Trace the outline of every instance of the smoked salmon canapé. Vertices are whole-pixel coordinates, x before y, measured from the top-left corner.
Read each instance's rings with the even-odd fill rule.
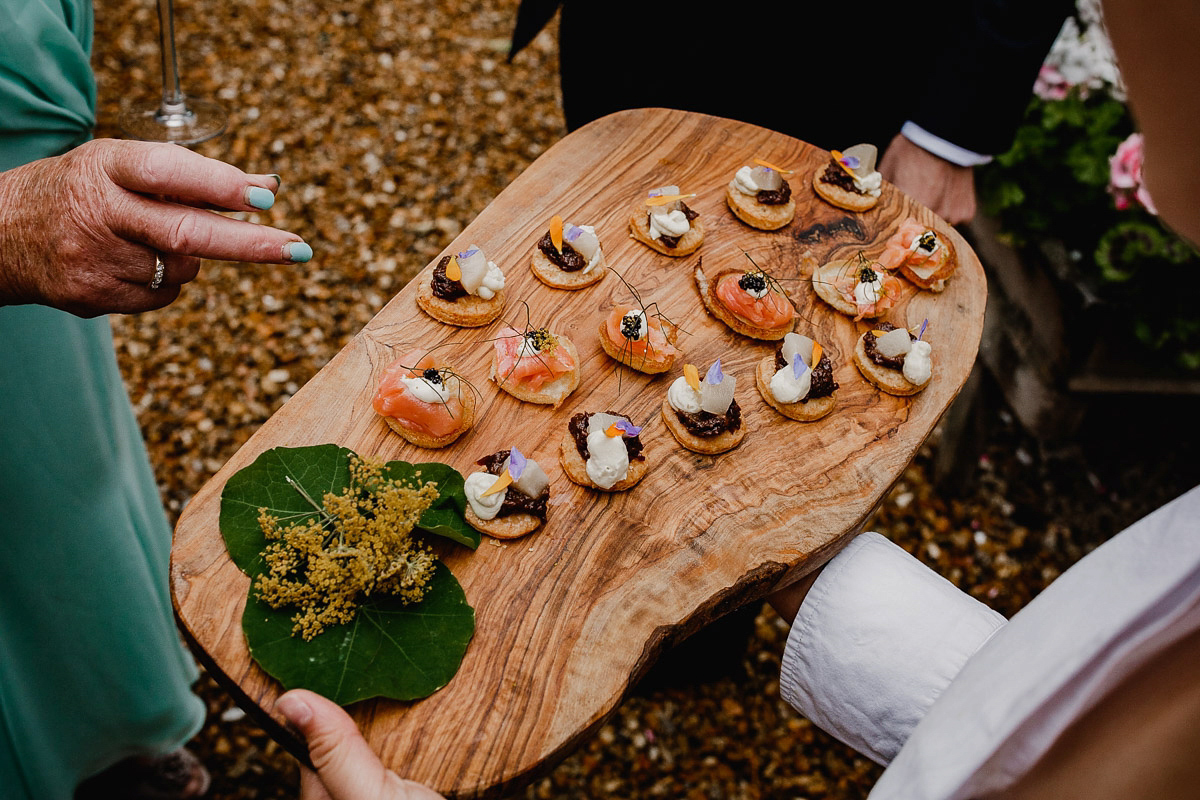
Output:
[[[902,222],[896,233],[887,240],[884,251],[878,258],[879,264],[889,270],[898,269],[903,276],[921,288],[937,292],[945,290],[945,280],[957,269],[957,260],[953,245],[934,230],[911,219]]]
[[[812,281],[814,292],[836,310],[851,317],[856,321],[866,318],[878,318],[894,306],[903,290],[903,285],[900,280],[887,272],[876,262],[871,262],[860,254],[856,258],[834,261],[813,270]]]
[[[552,333],[547,327],[521,332],[506,326],[493,343],[493,361],[491,377],[501,389],[526,402],[559,406],[567,396],[577,388],[580,382],[579,357],[574,344],[564,335]]]
[[[710,278],[703,271],[701,264],[695,268],[695,278],[703,303],[709,312],[736,332],[755,339],[773,341],[781,340],[793,328],[796,316],[795,308],[783,287],[767,273],[757,269],[749,271],[725,269]]]
[[[648,374],[657,374],[670,370],[678,352],[675,343],[678,337],[678,327],[657,313],[654,306],[644,307],[618,303],[599,328],[599,337],[603,350],[615,360],[635,370]]]
[[[475,398],[471,388],[446,364],[438,361],[426,351],[416,350],[398,358],[385,368],[372,404],[374,409],[392,429],[408,441],[421,447],[433,449],[447,446],[472,427],[475,415]]]

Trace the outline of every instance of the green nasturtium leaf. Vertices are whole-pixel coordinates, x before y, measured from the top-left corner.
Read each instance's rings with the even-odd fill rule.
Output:
[[[439,486],[439,499],[423,513],[418,523],[420,529],[444,537],[473,549],[477,548],[481,541],[481,534],[466,522],[464,516],[467,504],[464,488],[464,478],[458,471],[447,465],[434,462],[412,464],[402,461],[387,462],[384,478],[408,482],[415,486],[432,481]]]
[[[278,447],[262,453],[253,463],[239,471],[229,479],[222,493],[219,526],[232,559],[241,570],[253,577],[263,570],[261,554],[267,543],[258,523],[260,509],[265,508],[285,525],[292,522],[302,522],[315,516],[316,512],[302,494],[287,481],[288,476],[318,502],[328,492],[339,494],[350,484],[349,460],[353,453],[350,449],[331,444],[296,448]]]
[[[326,493],[339,493],[350,484],[349,462],[354,453],[346,448],[330,444],[296,448],[273,448],[231,477],[222,493],[220,528],[233,562],[253,579],[243,618],[243,629],[252,657],[287,689],[301,687],[315,691],[343,705],[376,696],[407,700],[424,697],[445,685],[457,670],[474,630],[474,610],[468,605],[460,584],[443,564],[438,563],[429,591],[419,604],[405,606],[395,597],[383,596],[363,602],[354,621],[331,628],[309,641],[291,634],[295,608],[275,610],[258,600],[252,583],[265,568],[261,554],[267,544],[258,521],[262,507],[284,523],[305,521],[318,513],[297,487],[319,504]],[[463,518],[466,505],[462,474],[445,464],[393,461],[385,465],[384,478],[410,481],[414,486],[432,481],[439,486],[439,499],[420,517],[419,528],[475,549],[481,537]]]
[[[429,593],[419,604],[404,606],[393,598],[375,600],[361,606],[353,622],[333,627],[309,641],[291,635],[292,613],[289,609],[273,610],[250,595],[243,617],[243,627],[253,659],[287,689],[308,688],[342,705],[378,696],[407,701],[424,697],[445,686],[458,669],[474,630],[474,610],[468,605],[461,586],[445,566],[438,563]]]

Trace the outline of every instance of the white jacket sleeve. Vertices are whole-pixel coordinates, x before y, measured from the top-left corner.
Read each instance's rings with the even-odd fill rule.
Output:
[[[1006,621],[1001,615],[967,595],[881,535],[864,532],[827,564],[802,604],[791,629],[783,657],[780,685],[783,698],[818,726],[878,762],[886,765],[896,754],[931,705],[967,661]]]

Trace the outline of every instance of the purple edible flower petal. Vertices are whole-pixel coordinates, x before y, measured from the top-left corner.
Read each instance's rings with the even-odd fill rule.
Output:
[[[792,367],[794,379],[799,379],[808,369],[808,365],[804,360],[800,353],[796,353],[793,358]]]
[[[724,375],[722,371],[719,357],[706,373],[705,382],[711,385],[718,385],[723,381]]]
[[[857,157],[851,156],[846,156],[841,159],[841,163],[852,169],[857,169],[861,163]]]
[[[478,248],[471,248],[466,251],[457,254],[459,259],[466,259],[471,257],[479,252]]]
[[[582,228],[568,223],[565,237],[566,241],[573,242],[583,233]]]
[[[917,340],[920,341],[925,333],[929,323],[928,318],[924,319],[917,337]]]
[[[510,458],[508,470],[514,482],[520,479],[528,461],[514,445],[510,451]]]
[[[642,429],[642,428],[634,425],[628,420],[620,419],[614,425],[627,436],[633,437],[639,435]]]

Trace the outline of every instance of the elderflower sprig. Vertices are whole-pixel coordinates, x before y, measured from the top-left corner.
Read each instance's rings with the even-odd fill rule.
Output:
[[[411,536],[422,513],[440,496],[436,484],[429,482],[416,487],[383,477],[383,461],[353,457],[350,461],[351,484],[339,494],[326,493],[319,503],[289,476],[288,483],[312,505],[318,516],[284,526],[264,508],[259,511],[259,526],[269,543],[262,553],[268,570],[258,577],[255,586],[258,597],[272,608],[297,607],[292,633],[309,641],[330,626],[353,621],[361,603],[374,595],[392,595],[407,604],[419,602],[429,589],[436,562],[430,549]]]

